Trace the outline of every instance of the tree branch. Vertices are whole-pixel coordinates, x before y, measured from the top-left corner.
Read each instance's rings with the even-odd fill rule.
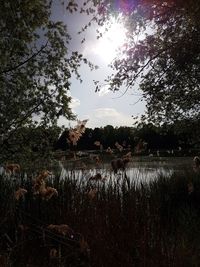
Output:
[[[0,72],[0,76],[2,74],[4,74],[17,69],[18,68],[22,66],[35,57],[40,53],[41,53],[42,50],[47,46],[48,42],[47,40],[46,44],[41,47],[40,50],[35,53],[27,59],[25,61],[21,62],[17,65],[13,67],[11,67],[7,69],[4,69],[6,70]]]

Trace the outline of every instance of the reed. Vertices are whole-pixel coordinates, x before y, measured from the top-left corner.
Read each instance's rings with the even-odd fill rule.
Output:
[[[0,179],[0,257],[7,257],[6,260],[15,266],[25,266],[30,263],[34,266],[90,266],[99,267],[146,266],[150,267],[187,266],[200,266],[199,250],[200,244],[200,181],[198,173],[189,173],[181,175],[174,174],[170,177],[159,176],[155,181],[143,182],[133,177],[129,177],[123,172],[120,177],[109,172],[105,173],[106,179],[89,179],[84,171],[70,170],[62,180],[58,176],[45,178],[46,185],[56,189],[58,194],[53,195],[50,199],[43,198],[40,194],[34,194],[33,187],[35,174],[16,178],[13,176],[9,177],[2,175]],[[70,236],[52,230],[65,225],[70,228]],[[28,190],[20,199],[15,199],[15,193],[20,187]]]

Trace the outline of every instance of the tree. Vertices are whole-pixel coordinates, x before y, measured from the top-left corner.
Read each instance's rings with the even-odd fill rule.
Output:
[[[58,118],[62,115],[69,119],[75,118],[69,106],[70,98],[68,92],[70,85],[70,79],[73,72],[79,80],[80,78],[78,71],[81,61],[84,61],[82,55],[75,51],[70,53],[68,48],[70,37],[67,31],[67,27],[60,21],[53,21],[51,18],[51,0],[9,0],[0,2],[0,100],[0,123],[1,153],[15,135],[16,131],[26,126],[34,127],[39,125],[48,126],[56,126]]]
[[[5,161],[12,162],[21,162],[24,167],[30,166],[31,162],[35,166],[40,163],[44,164],[48,162],[48,164],[53,157],[54,159],[53,151],[55,150],[57,141],[60,133],[61,129],[60,127],[53,126],[51,127],[43,126],[33,127],[30,126],[17,129],[12,137],[6,140],[5,139],[6,151],[0,155],[0,161],[1,163]]]
[[[126,43],[124,44],[118,57],[113,61],[112,66],[116,73],[107,78],[111,90],[116,91],[122,86],[126,86],[126,91],[133,88],[137,81],[147,104],[147,116],[152,122],[171,121],[194,118],[198,119],[200,115],[200,26],[199,22],[200,16],[200,2],[193,0],[174,0],[160,1],[156,0],[118,1],[103,1],[93,1],[97,8],[98,12],[96,18],[100,25],[106,22],[110,17],[120,13],[124,15],[124,22],[128,30]],[[99,90],[98,84],[96,90]]]

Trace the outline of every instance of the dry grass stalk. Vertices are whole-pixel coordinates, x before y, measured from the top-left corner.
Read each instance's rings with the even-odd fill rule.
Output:
[[[109,146],[106,151],[107,153],[112,154],[113,154],[113,151]]]
[[[45,180],[49,175],[52,175],[52,173],[47,170],[42,171],[36,178],[36,182],[37,181]]]
[[[74,146],[77,145],[78,140],[79,140],[82,135],[82,134],[77,131],[76,129],[73,129],[69,131],[69,137],[68,135],[69,139],[69,140]]]
[[[12,174],[19,173],[21,169],[19,164],[13,164],[15,163],[11,164],[6,164],[6,165],[5,169],[7,173]]]
[[[58,193],[56,189],[51,187],[48,187],[46,188],[41,191],[40,190],[40,194],[44,199],[48,200],[52,198],[54,196],[58,196]]]
[[[44,191],[46,190],[46,184],[44,180],[37,180],[36,178],[36,182],[35,180],[33,187],[33,191],[35,195],[38,194],[39,194]]]
[[[87,119],[82,121],[78,120],[77,122],[77,126],[76,127],[77,131],[79,131],[82,135],[85,131],[85,126],[88,121]]]
[[[90,189],[88,193],[87,194],[87,195],[90,200],[94,200],[92,199],[96,198],[98,190],[95,188],[94,189]]]
[[[27,190],[23,188],[19,188],[15,193],[15,198],[17,201],[23,197],[24,197],[24,196],[27,192]]]
[[[88,120],[79,121],[78,119],[76,127],[72,129],[69,130],[69,134],[67,139],[68,143],[72,143],[75,147],[76,146],[78,141],[82,135],[85,131],[85,126]]]
[[[41,172],[36,178],[34,182],[33,188],[34,194],[38,194],[42,196],[42,197],[47,200],[51,199],[54,196],[58,196],[58,193],[56,189],[51,187],[46,187],[46,184],[45,179],[52,173],[46,170],[46,171]]]

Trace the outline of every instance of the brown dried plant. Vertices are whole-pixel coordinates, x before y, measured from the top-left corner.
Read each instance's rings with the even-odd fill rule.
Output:
[[[88,121],[88,119],[82,121],[78,120],[77,122],[77,126],[76,127],[77,131],[79,131],[82,135],[85,131],[85,126]]]
[[[49,175],[52,175],[52,173],[47,170],[43,170],[36,178],[36,182],[37,181],[45,180]]]
[[[54,196],[58,196],[58,193],[56,189],[51,187],[48,187],[46,188],[40,192],[40,194],[44,199],[48,200],[52,198]]]
[[[24,197],[24,196],[27,192],[27,190],[23,188],[19,188],[16,192],[15,190],[15,198],[17,201],[23,197]]]
[[[94,159],[97,166],[100,164],[101,164],[101,158],[100,160],[99,156],[95,156]]]
[[[69,133],[67,137],[67,141],[70,146],[71,143],[74,147],[77,146],[77,143],[82,135],[85,131],[85,126],[88,120],[84,120],[82,121],[78,120],[77,123],[76,127],[69,130]],[[75,151],[73,151],[73,155],[74,159],[76,159],[76,155]]]
[[[47,200],[51,199],[54,196],[58,196],[58,193],[56,189],[51,187],[46,187],[46,183],[45,180],[48,176],[52,174],[52,173],[46,170],[44,171],[42,171],[36,178],[33,185],[33,190],[34,194],[38,194],[42,196],[42,198],[43,198]]]
[[[71,129],[69,132],[69,137],[68,135],[69,139],[68,140],[75,146],[76,146],[78,141],[82,135],[82,134],[77,131],[76,128],[75,129]]]
[[[44,191],[45,191],[46,185],[45,180],[48,176],[52,174],[52,173],[47,170],[45,170],[41,172],[36,178],[34,182],[33,188],[34,194],[39,194]]]
[[[106,150],[107,153],[112,154],[113,154],[113,151],[109,146]]]
[[[88,120],[84,120],[82,121],[78,120],[77,123],[76,127],[72,129],[69,130],[69,134],[67,138],[68,143],[70,143],[74,146],[76,146],[78,141],[82,135],[85,131],[85,126]]]
[[[19,173],[21,169],[19,164],[12,163],[14,164],[6,164],[5,169],[7,173],[12,174]]]
[[[46,184],[44,180],[42,179],[36,179],[33,186],[33,191],[35,195],[37,194],[41,194],[42,192],[46,190]]]
[[[97,195],[98,190],[95,188],[94,189],[90,189],[88,193],[87,194],[88,198],[91,200],[95,199]]]
[[[117,142],[116,141],[115,145],[120,152],[123,151],[123,146],[122,146]]]

